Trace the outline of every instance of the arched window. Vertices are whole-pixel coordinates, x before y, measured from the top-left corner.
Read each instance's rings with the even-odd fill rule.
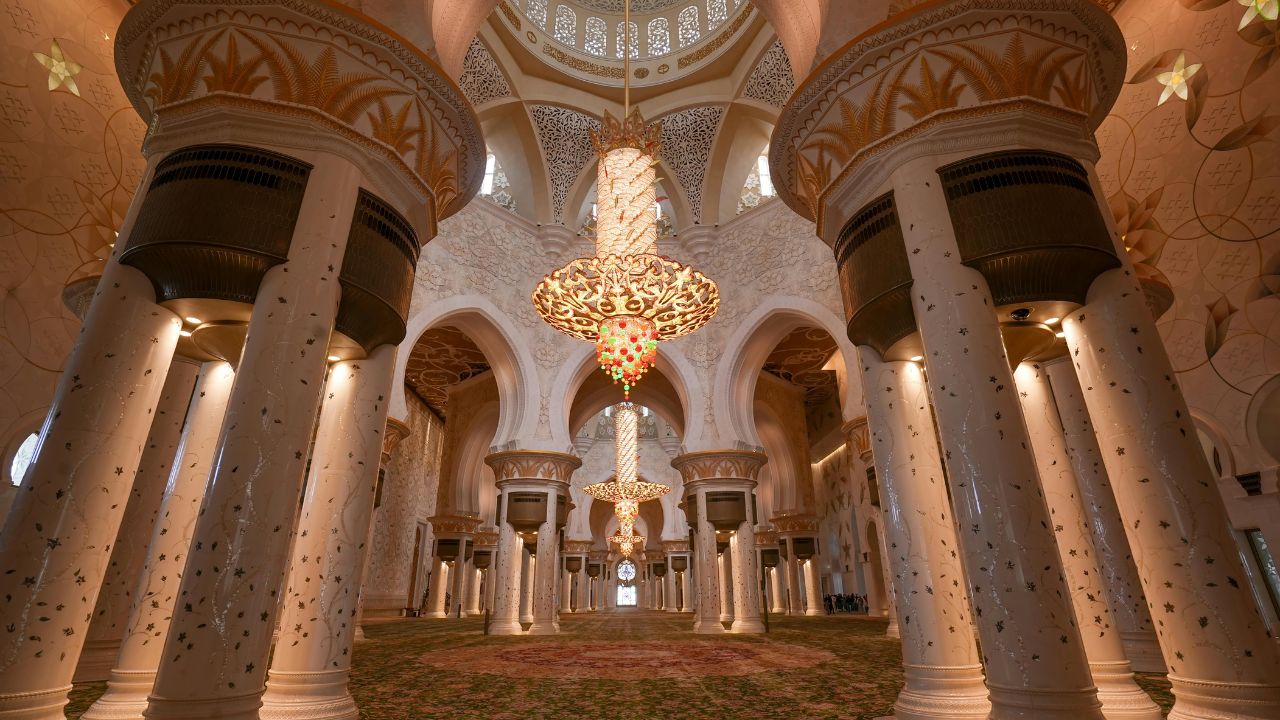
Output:
[[[638,26],[636,22],[631,22],[628,29],[630,54],[631,59],[638,59]],[[616,53],[616,57],[620,59],[623,58],[623,49],[628,40],[624,38],[624,22],[619,22],[617,26],[617,33],[615,37]]]
[[[727,0],[708,0],[707,6],[708,22],[710,27],[715,27],[727,20],[728,15],[727,4]]]
[[[685,47],[697,41],[701,35],[701,29],[698,8],[697,6],[689,6],[681,11],[678,16],[678,29],[679,39],[681,47]]]
[[[564,4],[557,6],[555,16],[554,36],[556,40],[571,46],[576,45],[577,25],[576,13],[569,7]]]
[[[671,39],[668,20],[664,18],[655,18],[649,22],[647,27],[648,41],[648,52],[650,56],[662,55],[671,52]]]
[[[760,193],[761,197],[773,197],[776,193],[771,180],[768,158],[766,154],[763,154],[758,157],[757,164],[757,169],[759,177]]]
[[[526,15],[530,20],[541,28],[545,28],[547,21],[547,0],[527,0],[526,7]]]
[[[487,154],[484,175],[480,192],[481,195],[491,195],[493,191],[496,156],[491,152]]]
[[[607,51],[607,27],[605,21],[597,17],[589,17],[585,24],[585,40],[584,47],[587,53],[597,56],[604,56]]]
[[[21,485],[24,476],[33,459],[38,440],[38,434],[33,432],[25,438],[18,448],[10,465],[10,481],[14,487]]]

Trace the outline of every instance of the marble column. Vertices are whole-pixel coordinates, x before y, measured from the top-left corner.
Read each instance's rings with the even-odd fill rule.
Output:
[[[32,460],[0,536],[0,614],[8,631],[0,635],[0,717],[28,720],[60,720],[97,597],[179,336],[181,319],[155,304],[152,284],[140,271],[120,264],[114,256],[107,264],[79,337],[63,369]],[[142,193],[137,194],[115,252],[122,250]]]
[[[358,595],[386,425],[388,403],[395,373],[395,346],[385,345],[376,348],[368,358],[334,363],[327,378],[304,501],[293,550],[279,630],[259,717],[263,720],[285,720],[302,716],[314,720],[355,719],[359,714],[348,689]]]
[[[732,592],[734,617],[729,631],[735,633],[763,633],[765,629],[761,616],[759,570],[754,537],[754,494],[744,490],[747,500],[747,517],[730,537],[731,567],[733,579]]]
[[[521,590],[520,617],[521,624],[531,624],[533,620],[533,602],[537,559],[535,555],[536,545],[531,549],[526,542],[524,552],[520,575]]]
[[[786,614],[784,580],[783,576],[784,572],[783,565],[779,565],[768,569],[770,578],[770,587],[771,601],[770,612],[774,614],[782,615]]]
[[[472,562],[468,557],[472,551],[470,538],[464,536],[460,542],[459,556],[455,561],[450,573],[450,584],[452,588],[452,598],[450,606],[447,610],[450,616],[460,618],[466,616],[466,595],[468,579],[471,575]]]
[[[478,615],[483,612],[480,601],[485,570],[473,567],[468,569],[466,586],[467,585],[465,597],[466,603],[464,610],[464,615]]]
[[[732,555],[731,550],[727,547],[726,550],[718,555],[717,577],[719,586],[719,598],[720,608],[719,619],[721,623],[733,621],[733,610]]]
[[[87,720],[108,720],[142,717],[160,662],[193,531],[214,460],[219,435],[234,380],[234,373],[229,363],[212,362],[203,365],[188,408],[179,448],[151,536],[120,651],[110,675],[106,691],[83,716]]]
[[[681,607],[681,612],[693,612],[691,585],[693,585],[693,579],[689,570],[687,570],[681,573],[680,583]],[[693,561],[691,557],[688,565],[692,568]]]
[[[1163,714],[1146,693],[1137,686],[1106,598],[1109,591],[1099,567],[1076,478],[1066,450],[1061,423],[1047,373],[1039,363],[1024,362],[1015,370],[1014,377],[1042,487],[1052,520],[1059,553],[1071,593],[1072,603],[1103,712],[1107,718],[1140,718],[1144,720],[1161,720]]]
[[[365,639],[363,627],[364,607],[366,597],[365,582],[370,567],[369,556],[373,550],[374,538],[374,531],[379,519],[378,502],[375,496],[375,504],[369,524],[369,532],[364,548],[365,557],[362,563],[361,590],[358,602],[355,633],[355,640],[359,642]],[[398,443],[409,435],[410,429],[405,423],[394,418],[388,417],[386,430],[383,435],[383,444],[381,452],[378,480],[380,486],[386,479],[385,470]],[[382,491],[376,489],[375,494],[380,495]]]
[[[583,565],[576,575],[577,589],[576,612],[585,612],[591,609],[591,578],[587,575],[588,559],[584,556],[582,560]]]
[[[573,610],[573,573],[562,567],[560,571],[561,579],[560,606],[561,613],[571,613]]]
[[[801,584],[800,562],[795,553],[793,538],[786,538],[787,546],[787,557],[785,561],[787,592],[787,614],[795,616],[804,614],[803,598]]]
[[[552,634],[559,631],[559,625],[556,616],[556,596],[557,577],[560,567],[558,560],[559,532],[557,526],[557,493],[555,488],[548,490],[547,516],[538,533],[537,544],[538,561],[535,565],[535,574],[533,594],[533,621],[529,630],[530,634]]]
[[[990,292],[983,274],[962,264],[934,156],[926,156],[902,164],[891,175],[894,198],[914,286],[911,293],[915,317],[923,341],[928,385],[942,442],[969,585],[983,651],[994,716],[1002,718],[1097,720],[1103,717],[1072,608],[1048,512],[1038,487],[1037,473]]]
[[[1156,636],[1115,498],[1075,372],[1069,360],[1046,363],[1063,430],[1066,449],[1078,483],[1100,568],[1104,576],[1108,600],[1128,658],[1134,671],[1167,673]]]
[[[361,183],[361,173],[347,160],[328,155],[315,157],[294,230],[288,261],[269,270],[263,279],[253,311],[218,450],[219,457],[197,522],[165,651],[146,714],[151,720],[205,717],[256,720],[266,671],[306,465],[327,366],[326,349],[337,316],[340,288],[334,268],[340,267]]]
[[[492,570],[494,599],[489,631],[491,635],[517,635],[521,633],[520,613],[522,596],[521,574],[525,556],[522,539],[510,523],[505,521],[498,522],[498,541]],[[507,491],[499,488],[498,508],[506,508]]]
[[[816,555],[804,562],[804,568],[806,588],[806,606],[805,615],[816,616],[825,614],[819,573],[818,568],[819,559]]]
[[[135,592],[138,588],[148,546],[181,440],[184,421],[201,364],[179,356],[174,359],[164,383],[119,531],[112,548],[110,560],[74,679],[78,682],[106,680],[114,666],[127,626]]]
[[[707,521],[705,491],[695,491],[691,499],[696,505],[696,537],[693,550],[698,581],[697,585],[698,597],[693,632],[703,634],[717,634],[725,631],[721,621],[721,601],[722,591],[719,579],[720,562],[717,555],[716,535],[714,527]]]
[[[664,611],[673,613],[679,612],[679,604],[677,582],[677,572],[672,569],[670,555],[667,560],[668,565],[665,577],[663,578],[664,588]]]
[[[423,616],[430,618],[443,618],[447,616],[446,603],[448,564],[437,555],[432,558],[426,611]]]
[[[765,631],[760,615],[759,578],[756,557],[754,522],[754,491],[759,470],[767,460],[763,453],[735,450],[689,452],[676,457],[670,463],[681,473],[686,494],[697,496],[697,519],[698,531],[696,553],[715,551],[715,529],[708,520],[706,495],[708,491],[742,493],[742,514],[735,529],[725,525],[724,530],[731,532],[730,546],[726,551],[725,574],[732,578],[724,594],[732,596],[733,623],[730,632],[753,633]],[[702,618],[721,601],[714,593],[706,593],[704,588],[712,583],[716,570],[715,563],[698,563],[700,599],[698,617]]]
[[[895,717],[901,720],[945,718],[984,720],[991,710],[974,636],[962,562],[935,431],[924,374],[914,362],[882,362],[873,349],[861,347],[860,354],[868,413],[869,440],[885,518],[885,543],[891,546],[887,562],[898,591],[893,599],[904,622],[900,625],[905,683],[895,703]]]
[[[1093,425],[1157,631],[1175,697],[1171,720],[1280,717],[1280,654],[1253,601],[1212,471],[1201,449],[1187,404],[1136,279],[1127,267],[1106,272],[1093,281],[1085,307],[1063,318],[1063,329]]]

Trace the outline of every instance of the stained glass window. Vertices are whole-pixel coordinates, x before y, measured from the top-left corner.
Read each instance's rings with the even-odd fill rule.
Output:
[[[628,560],[625,560],[618,565],[618,578],[624,582],[628,582],[635,579],[636,575],[636,567],[634,563]]]
[[[709,0],[707,4],[708,21],[710,27],[715,27],[727,20],[728,13],[727,6],[727,0]]]
[[[576,44],[577,24],[576,13],[566,5],[561,5],[556,8],[555,19],[554,36],[558,41],[572,46]]]
[[[681,47],[685,47],[696,42],[700,37],[701,31],[698,8],[697,6],[689,6],[682,10],[678,16],[678,29],[679,39]]]
[[[605,21],[597,17],[591,17],[586,20],[585,27],[585,51],[593,55],[604,56],[607,50],[607,27]]]
[[[653,56],[671,53],[671,39],[668,20],[664,18],[655,18],[649,22],[647,27],[648,39],[648,54]]]
[[[33,459],[39,435],[32,433],[21,443],[17,450],[10,466],[10,480],[13,486],[20,486],[24,476]]]
[[[631,59],[638,59],[638,27],[637,23],[633,22],[629,26],[629,46],[630,50],[629,54]],[[616,57],[620,59],[623,58],[623,50],[624,44],[628,42],[624,37],[624,23],[619,22],[617,26],[617,33],[615,37],[616,51]]]
[[[531,21],[540,27],[545,27],[547,20],[547,0],[527,0],[526,9],[526,15]]]

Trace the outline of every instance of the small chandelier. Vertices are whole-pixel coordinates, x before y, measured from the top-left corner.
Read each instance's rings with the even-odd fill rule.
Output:
[[[638,442],[638,412],[632,403],[622,403],[615,407],[613,415],[615,426],[615,476],[612,480],[585,486],[584,491],[593,497],[614,504],[614,511],[619,523],[619,532],[608,538],[610,542],[616,544],[624,557],[629,557],[637,546],[643,547],[645,538],[635,534],[634,529],[640,503],[662,497],[671,490],[670,486],[638,480],[639,449]]]
[[[616,384],[621,382],[627,401],[631,389],[655,363],[658,343],[689,334],[706,324],[718,310],[719,294],[717,284],[695,269],[657,253],[656,158],[660,150],[660,124],[647,125],[638,110],[629,109],[629,47],[624,47],[624,110],[621,122],[606,111],[600,133],[590,133],[598,159],[595,257],[579,258],[545,276],[531,294],[535,309],[547,324],[573,337],[595,343],[597,362]],[[629,0],[624,2],[624,23],[629,21]]]

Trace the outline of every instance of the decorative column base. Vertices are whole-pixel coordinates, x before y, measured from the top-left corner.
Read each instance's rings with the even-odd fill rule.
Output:
[[[763,622],[756,618],[751,618],[747,619],[734,619],[728,632],[736,634],[746,634],[765,633],[765,628]]]
[[[1280,701],[1274,685],[1212,682],[1190,680],[1170,674],[1169,678],[1176,701],[1176,705],[1168,716],[1168,720],[1267,720],[1280,717]]]
[[[936,667],[904,664],[905,686],[894,705],[896,720],[986,720],[990,714],[991,707],[981,665],[945,667]]]
[[[120,651],[120,643],[118,639],[114,641],[90,640],[86,641],[77,664],[74,682],[90,682],[99,681],[108,678]],[[143,542],[149,542],[149,535]]]
[[[491,621],[488,631],[490,635],[508,636],[525,634],[523,627],[519,622],[509,622],[499,623]]]
[[[83,720],[135,720],[142,716],[148,702],[148,696],[153,688],[156,672],[151,670],[132,671],[116,669],[110,671],[107,692],[82,716]]]
[[[1134,681],[1130,665],[1127,661],[1110,663],[1091,662],[1090,667],[1093,679],[1107,720],[1162,720],[1164,715],[1151,699]]]
[[[1096,700],[1096,689],[1091,687],[1074,690],[1055,690],[1040,688],[1004,687],[992,684],[988,681],[989,696],[994,707],[992,717],[1001,720],[1081,720],[1085,718],[1101,718],[1101,703]],[[1091,708],[1096,715],[1083,715]]]
[[[151,696],[145,717],[162,717],[168,720],[207,720],[212,717],[221,720],[258,720],[261,706],[261,695],[258,691],[245,695],[207,699],[168,699]]]
[[[272,670],[268,682],[264,703],[258,715],[261,720],[357,720],[359,712],[348,690],[348,672],[344,670],[323,672],[280,672]]]
[[[65,720],[66,716],[63,709],[68,701],[68,694],[73,687],[69,684],[62,687],[30,693],[7,693],[0,696],[0,718],[7,720]]]

